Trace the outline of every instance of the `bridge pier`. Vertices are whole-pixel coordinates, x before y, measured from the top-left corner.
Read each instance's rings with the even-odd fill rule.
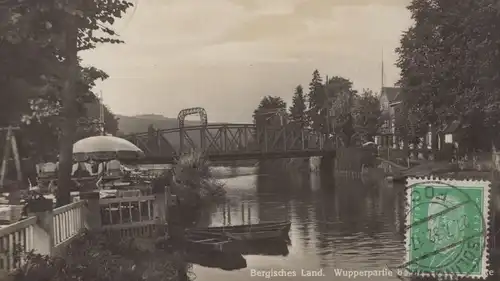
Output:
[[[334,176],[335,162],[335,157],[333,156],[322,156],[320,160],[320,167],[319,165],[320,174],[322,185],[322,187],[329,188],[334,188],[335,182]]]

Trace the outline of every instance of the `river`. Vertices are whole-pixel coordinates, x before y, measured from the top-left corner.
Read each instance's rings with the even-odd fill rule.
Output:
[[[247,267],[239,270],[227,271],[195,265],[193,269],[196,279],[201,281],[224,280],[266,280],[266,274],[279,275],[275,272],[294,274],[296,280],[309,278],[321,280],[350,280],[348,274],[360,273],[364,271],[377,275],[368,277],[358,276],[356,280],[400,280],[388,270],[386,266],[395,267],[401,264],[404,252],[403,237],[400,231],[404,212],[403,201],[404,195],[402,186],[383,183],[364,183],[359,179],[352,178],[345,176],[336,178],[335,183],[322,180],[318,174],[313,173],[309,175],[296,175],[292,178],[266,175],[247,175],[226,179],[229,202],[213,207],[208,216],[211,225],[235,224],[264,221],[273,221],[289,219],[292,223],[290,234],[291,242],[288,256],[245,256]],[[301,276],[308,270],[321,270],[324,276],[310,277]],[[272,279],[283,280],[290,277],[273,276]]]

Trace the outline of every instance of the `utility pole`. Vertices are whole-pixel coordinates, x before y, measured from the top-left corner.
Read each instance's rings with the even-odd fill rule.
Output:
[[[266,122],[267,121],[276,116],[277,114],[280,119],[280,125],[283,126],[284,124],[284,118],[285,114],[286,114],[284,110],[280,108],[272,110],[262,113],[258,113],[255,115],[270,116],[266,118]]]
[[[100,122],[99,124],[100,128],[101,136],[104,136],[105,134],[105,116],[104,111],[103,96],[102,91],[100,91],[99,102],[99,114],[100,112],[99,121]]]
[[[65,205],[70,203],[70,188],[72,184],[71,176],[73,161],[73,144],[76,132],[77,115],[76,104],[77,96],[75,84],[79,76],[79,69],[77,53],[78,52],[77,43],[78,30],[76,13],[79,0],[68,1],[67,8],[59,11],[65,14],[66,24],[64,33],[65,45],[65,58],[64,62],[67,76],[62,92],[62,136],[60,140],[59,166],[58,175],[58,181],[56,193],[56,201],[57,206]]]
[[[383,49],[382,47],[381,58],[381,95],[384,87],[385,82],[384,79],[385,81],[384,65],[384,58]]]
[[[324,106],[326,110],[326,116],[327,134],[327,140],[330,136],[330,118],[329,114],[330,110],[330,99],[329,99],[327,87],[328,87],[328,75],[326,75],[326,78],[324,88],[325,102]]]
[[[277,115],[278,114],[280,118],[280,125],[283,126],[284,124],[284,117],[285,113],[283,109],[278,109]]]

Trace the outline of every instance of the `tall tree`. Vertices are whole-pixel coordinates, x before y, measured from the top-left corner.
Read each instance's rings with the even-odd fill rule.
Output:
[[[397,64],[401,69],[401,79],[399,83],[408,95],[408,107],[417,118],[430,124],[436,129],[444,127],[453,120],[459,120],[462,125],[459,133],[469,148],[484,148],[489,142],[500,142],[500,134],[498,129],[500,118],[500,100],[499,89],[500,81],[499,55],[497,43],[500,38],[499,32],[494,32],[494,27],[500,24],[499,6],[492,0],[464,1],[430,0],[414,0],[408,8],[415,22],[403,35],[400,47],[396,50],[400,56]],[[436,146],[435,140],[432,147]]]
[[[355,133],[354,128],[354,121],[353,116],[354,102],[356,98],[357,91],[353,89],[353,83],[348,79],[339,76],[335,76],[328,80],[327,88],[328,108],[332,111],[331,113],[330,124],[334,133],[345,146],[349,146],[351,144],[351,140]]]
[[[290,118],[292,122],[295,122],[301,126],[299,127],[305,127],[307,124],[306,105],[306,101],[303,93],[303,89],[301,85],[298,85],[295,89],[295,91],[292,100],[292,105],[289,109],[290,114]]]
[[[326,131],[325,127],[326,121],[326,111],[324,110],[325,96],[325,91],[322,78],[317,68],[313,73],[311,82],[309,84],[309,91],[307,96],[308,104],[307,115],[311,126],[315,131],[322,132]]]
[[[4,47],[0,52],[0,57],[11,64],[19,64],[14,69],[13,74],[7,74],[2,81],[18,91],[28,92],[31,98],[31,108],[38,109],[40,104],[49,104],[48,108],[62,106],[60,111],[56,111],[59,115],[61,132],[59,160],[59,176],[57,196],[58,206],[70,203],[69,188],[71,184],[72,148],[76,131],[78,88],[78,81],[83,78],[81,74],[82,70],[78,58],[78,51],[92,49],[99,43],[118,43],[123,42],[112,37],[116,35],[109,26],[127,10],[132,4],[125,0],[107,1],[93,0],[87,1],[77,0],[68,2],[64,0],[30,1],[14,0],[0,10],[0,30],[3,35],[1,39]],[[35,110],[37,114],[47,115],[47,106],[41,110]],[[21,59],[17,62],[12,56]],[[29,64],[34,62],[34,67]]]

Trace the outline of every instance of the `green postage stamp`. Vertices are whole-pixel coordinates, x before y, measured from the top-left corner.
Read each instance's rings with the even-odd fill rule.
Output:
[[[489,228],[490,222],[489,212],[490,192],[490,182],[486,181],[462,180],[444,180],[436,178],[408,178],[406,196],[407,202],[406,208],[405,243],[406,255],[405,262],[401,267],[405,273],[411,276],[434,276],[454,279],[458,277],[487,278]]]

